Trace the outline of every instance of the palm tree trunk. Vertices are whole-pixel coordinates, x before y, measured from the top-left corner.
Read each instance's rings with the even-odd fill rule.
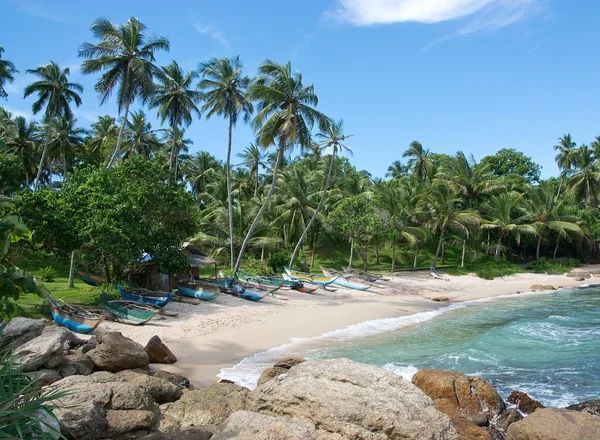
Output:
[[[319,204],[311,217],[309,222],[303,232],[295,247],[290,260],[289,266],[292,267],[295,259],[302,243],[307,234],[315,220],[325,201],[326,200],[331,179],[336,153],[336,149],[334,146],[331,159],[327,177],[325,185]]]
[[[255,182],[254,197],[256,197],[259,184],[259,164],[256,164],[255,175]]]
[[[312,250],[311,259],[311,267],[314,267],[315,256],[315,252],[317,236],[317,232],[315,232],[313,236]]]
[[[463,241],[463,245],[461,261],[461,268],[463,268],[465,267],[466,249],[467,241],[465,238]]]
[[[74,275],[75,255],[75,251],[72,251],[71,256],[70,268],[69,273],[68,284],[68,288],[74,288]]]
[[[261,269],[264,264],[264,254],[265,250],[264,246],[262,246],[261,253]],[[232,259],[233,261],[233,258]]]
[[[394,241],[392,244],[392,264],[391,271],[393,274],[395,270],[396,254],[396,244]]]
[[[53,114],[50,114],[49,116],[47,132],[44,146],[39,166],[35,184],[34,185],[34,191],[38,190],[40,186],[41,177],[43,170],[44,163],[47,155],[49,142],[51,134],[51,130],[53,118]]]
[[[415,271],[417,267],[418,262],[419,246],[419,241],[417,240],[415,247],[415,251],[413,265],[413,271]]]
[[[234,269],[234,274],[237,273],[242,260],[243,254],[254,231],[258,223],[272,196],[277,184],[277,176],[281,160],[283,156],[285,147],[285,140],[281,138],[275,165],[273,169],[273,180],[271,186],[261,207],[255,217],[249,229],[240,249]]]
[[[442,242],[441,259],[441,264],[444,265],[445,263],[445,242]]]
[[[553,259],[556,260],[560,242],[560,235],[557,240],[557,241],[553,256]]]
[[[378,242],[375,247],[376,259],[376,264],[379,265],[380,263],[379,252],[380,248],[380,244]]]
[[[231,270],[234,266],[235,249],[234,242],[233,215],[232,206],[231,176],[230,172],[231,170],[231,163],[230,165],[232,142],[232,134],[233,120],[230,116],[229,120],[228,137],[228,148],[226,166],[227,193],[228,207],[229,236],[230,240]]]
[[[498,241],[496,247],[495,256],[495,260],[498,261],[499,261],[500,257],[500,252],[502,237],[502,233],[500,233]]]
[[[349,265],[349,269],[352,269],[353,256],[354,248],[354,240],[355,239],[351,238],[350,243],[350,252]]]
[[[435,256],[433,261],[432,266],[435,270],[437,262],[437,261],[442,249],[444,235],[445,231],[445,227],[441,229],[440,237],[437,248]]]
[[[63,152],[62,150],[63,156],[63,182],[66,182],[67,180],[67,165],[66,154],[66,150],[63,146]]]
[[[536,260],[539,260],[540,256],[540,250],[542,238],[542,234],[540,233],[538,240],[536,252]]]
[[[122,141],[123,132],[126,125],[129,111],[130,104],[129,101],[126,105],[123,119],[121,127],[119,133],[116,146],[112,156],[107,166],[107,169],[111,169],[120,153],[120,148]]]

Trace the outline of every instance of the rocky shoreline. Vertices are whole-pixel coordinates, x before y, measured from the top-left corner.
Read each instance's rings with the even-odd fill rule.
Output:
[[[190,389],[186,377],[162,371],[149,371],[150,362],[172,363],[177,359],[157,337],[145,347],[116,332],[102,333],[88,341],[83,341],[64,328],[25,318],[15,318],[8,323],[0,336],[0,351],[12,350],[14,362],[43,385],[63,394],[53,411],[62,433],[69,439],[88,440],[112,439],[177,440],[244,440],[248,439],[291,440],[387,440],[407,439],[422,440],[591,440],[600,438],[600,401],[585,402],[563,409],[546,408],[523,393],[513,392],[507,401],[515,406],[509,407],[486,379],[440,370],[421,370],[414,376],[412,383],[387,370],[343,359],[308,361],[293,358],[283,359],[263,372],[256,389],[251,390],[226,381],[201,389]]]

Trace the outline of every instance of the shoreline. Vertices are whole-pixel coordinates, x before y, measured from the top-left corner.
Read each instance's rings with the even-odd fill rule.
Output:
[[[533,284],[567,288],[593,283],[593,280],[577,281],[564,275],[520,274],[489,280],[484,280],[472,275],[448,277],[450,281],[434,280],[427,273],[411,273],[395,275],[389,282],[380,282],[386,289],[373,288],[365,292],[341,288],[332,293],[319,290],[319,294],[310,295],[293,291],[285,291],[288,302],[268,297],[257,304],[222,294],[213,302],[196,305],[172,303],[167,306],[168,310],[179,312],[179,316],[158,321],[137,328],[113,322],[106,323],[102,330],[117,331],[143,345],[154,335],[158,335],[179,359],[171,365],[156,365],[157,368],[186,376],[194,387],[205,387],[217,382],[222,369],[234,367],[244,359],[289,343],[297,339],[308,339],[351,326],[379,319],[407,317],[422,312],[435,311],[453,304],[520,293],[530,292]],[[450,302],[433,302],[430,297],[447,296]]]

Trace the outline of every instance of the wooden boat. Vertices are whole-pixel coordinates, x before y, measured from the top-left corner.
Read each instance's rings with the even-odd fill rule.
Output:
[[[390,281],[390,278],[386,278],[380,275],[373,274],[369,272],[356,272],[350,268],[344,269],[344,275],[349,276],[355,278],[359,278],[370,283],[374,283],[378,281]]]
[[[49,304],[52,317],[57,324],[79,333],[89,333],[99,326],[101,322],[105,319],[105,313],[96,313],[85,310],[85,309],[64,304],[59,304],[49,296],[46,298]]]
[[[313,293],[321,286],[313,284],[309,282],[303,281],[305,282],[295,281],[298,284],[292,289],[305,293]],[[281,275],[287,281],[294,282],[294,280],[290,276],[285,273]]]
[[[146,306],[133,302],[121,300],[116,300],[112,301],[103,295],[102,300],[104,308],[109,317],[115,321],[131,325],[143,325],[155,316],[157,310],[150,306]]]
[[[89,285],[92,286],[96,287],[106,283],[106,279],[103,277],[86,272],[81,271],[77,271],[78,276],[80,280]]]
[[[146,304],[151,304],[160,307],[164,307],[171,299],[174,296],[174,292],[166,293],[168,292],[155,292],[144,289],[132,288],[124,288],[118,284],[117,287],[120,294],[123,300]]]
[[[335,282],[337,276],[330,277],[326,276],[316,275],[311,274],[293,270],[286,267],[284,269],[287,274],[291,279],[295,279],[303,281],[306,281],[324,286],[327,286]]]
[[[220,279],[203,279],[201,281],[213,284],[219,287],[223,293],[241,298],[252,301],[260,301],[271,291],[257,289],[247,285],[240,281],[234,280],[233,278],[229,279],[222,278]]]
[[[371,286],[370,284],[362,280],[348,276],[338,276],[334,282],[334,284],[344,287],[362,291],[368,290]],[[333,274],[323,267],[320,267],[324,275],[329,276],[333,276]]]
[[[287,282],[286,280],[275,280],[268,277],[256,276],[252,275],[247,272],[243,271],[238,271],[238,279],[249,286],[264,290],[279,289],[283,287]]]
[[[177,288],[180,294],[187,297],[193,298],[204,301],[210,301],[215,299],[221,292],[218,286],[205,283],[193,280],[188,280],[184,281],[177,282]]]

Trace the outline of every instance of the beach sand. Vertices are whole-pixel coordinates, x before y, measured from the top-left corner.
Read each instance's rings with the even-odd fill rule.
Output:
[[[117,331],[143,345],[154,335],[158,335],[179,359],[174,365],[152,365],[158,368],[187,376],[194,387],[206,386],[216,382],[221,369],[231,367],[249,356],[289,342],[293,338],[308,338],[370,320],[405,316],[446,306],[448,302],[433,302],[432,297],[447,296],[451,303],[531,291],[531,285],[550,285],[558,288],[593,283],[595,279],[578,282],[564,275],[522,274],[489,280],[484,280],[473,275],[461,276],[448,276],[448,281],[432,279],[427,272],[407,272],[377,283],[381,287],[373,287],[365,292],[335,287],[335,292],[319,290],[314,295],[292,291],[282,291],[288,301],[268,297],[256,303],[222,294],[214,301],[196,305],[171,302],[165,309],[178,313],[177,317],[155,318],[146,325],[137,327],[106,321],[99,331]]]

